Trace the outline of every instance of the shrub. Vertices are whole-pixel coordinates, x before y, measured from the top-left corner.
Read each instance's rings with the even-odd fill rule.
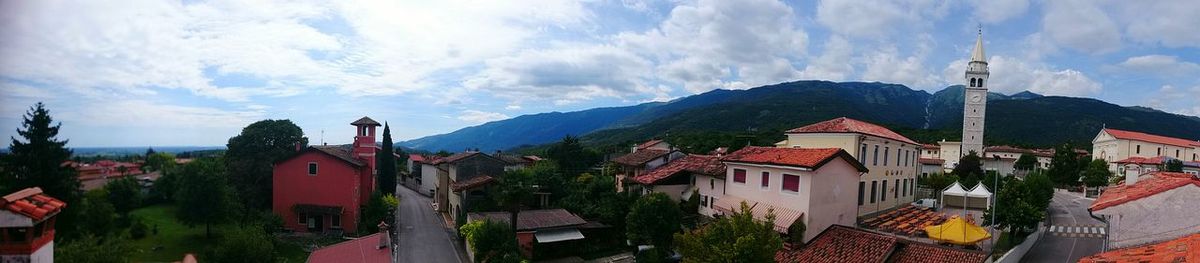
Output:
[[[129,230],[130,235],[134,240],[144,238],[147,234],[148,230],[147,226],[141,218],[137,217],[130,217],[131,224]]]

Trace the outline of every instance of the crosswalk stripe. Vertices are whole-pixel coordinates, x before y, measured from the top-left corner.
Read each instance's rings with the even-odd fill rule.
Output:
[[[1105,233],[1105,232],[1104,228],[1099,228],[1099,234],[1104,235]]]

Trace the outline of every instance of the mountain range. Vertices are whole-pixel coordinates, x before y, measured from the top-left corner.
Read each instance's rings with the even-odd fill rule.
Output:
[[[744,90],[715,90],[664,102],[654,102],[622,107],[609,107],[570,112],[539,113],[490,122],[448,133],[399,142],[400,146],[427,151],[476,149],[487,151],[527,148],[556,141],[567,135],[581,136],[584,142],[594,146],[626,146],[631,143],[654,138],[668,138],[686,141],[712,141],[691,145],[694,151],[703,151],[724,144],[747,144],[766,145],[782,138],[784,130],[843,116],[880,124],[920,142],[960,139],[964,89],[962,85],[951,86],[931,94],[922,90],[914,90],[903,85],[873,82],[794,81]],[[1086,147],[1102,127],[1125,129],[1195,140],[1200,139],[1200,117],[1174,114],[1139,106],[1127,107],[1088,98],[1045,96],[1026,91],[1010,95],[989,93],[987,108],[985,142],[990,145],[1011,145],[1031,147],[1046,147],[1068,142]]]

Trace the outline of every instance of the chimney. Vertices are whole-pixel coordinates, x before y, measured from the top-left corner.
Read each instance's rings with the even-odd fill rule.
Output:
[[[297,152],[301,151],[302,147],[301,143],[300,142],[296,142],[295,145],[295,151]]]
[[[378,226],[380,231],[378,232],[383,235],[380,235],[379,242],[376,249],[383,249],[389,247],[390,243],[390,233],[388,230],[388,226],[385,222],[381,221],[381,222]]]
[[[1135,184],[1137,182],[1138,178],[1138,174],[1139,173],[1135,172],[1126,171],[1125,176],[1125,183],[1127,186],[1131,186]]]

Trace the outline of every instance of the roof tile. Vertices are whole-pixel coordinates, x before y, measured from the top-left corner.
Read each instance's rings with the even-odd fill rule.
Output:
[[[670,152],[666,150],[654,149],[642,149],[615,158],[611,161],[621,164],[635,166],[642,165],[650,161],[668,154]]]
[[[1089,208],[1090,211],[1097,211],[1136,200],[1190,184],[1200,187],[1200,180],[1190,174],[1171,172],[1160,172],[1162,171],[1141,176],[1137,182],[1132,185],[1121,184],[1116,186],[1111,186],[1104,191]]]
[[[0,206],[9,211],[18,214],[31,218],[35,222],[39,222],[48,217],[56,214],[66,207],[66,203],[62,201],[44,194],[41,189],[37,187],[24,189],[4,196],[0,201]]]
[[[770,164],[801,167],[813,169],[817,168],[832,159],[841,156],[861,171],[866,171],[865,167],[843,150],[838,148],[787,148],[765,147],[749,146],[724,156],[721,161],[760,164]]]
[[[845,117],[833,119],[786,131],[786,133],[856,133],[886,138],[912,144],[918,144],[918,143],[887,128],[874,124]]]
[[[987,258],[987,254],[981,251],[966,250],[918,242],[833,224],[802,248],[794,249],[785,248],[776,254],[776,261],[788,263],[797,262],[812,262],[816,263],[835,262],[860,262],[929,263],[939,263],[982,262]]]
[[[642,184],[654,184],[661,180],[668,178],[682,171],[719,177],[723,177],[726,167],[717,156],[705,155],[688,155],[642,174],[635,177],[635,181]]]
[[[564,209],[545,209],[541,210],[526,210],[518,212],[518,219],[517,230],[534,230],[559,227],[578,226],[586,224],[587,221],[571,213]],[[483,212],[467,214],[470,221],[483,220],[490,220],[498,222],[508,223],[511,215],[507,212]]]
[[[1193,147],[1200,146],[1200,142],[1191,140],[1157,135],[1139,132],[1105,128],[1103,131],[1108,133],[1117,139],[1134,140],[1185,147]]]
[[[1200,261],[1200,233],[1198,233],[1171,240],[1153,244],[1114,250],[1109,251],[1082,258],[1079,262],[1084,263],[1158,263],[1195,262]]]

